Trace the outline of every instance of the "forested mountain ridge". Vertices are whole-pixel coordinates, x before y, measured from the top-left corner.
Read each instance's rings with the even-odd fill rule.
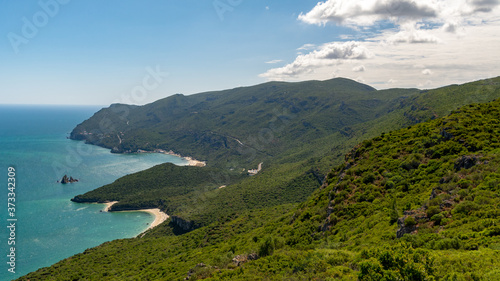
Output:
[[[185,96],[178,94],[144,106],[132,106],[116,104],[100,111],[91,118],[76,127],[71,134],[71,139],[84,139],[88,142],[109,148],[116,152],[163,149],[168,151],[172,150],[182,155],[209,161],[209,165],[220,165],[235,159],[239,162],[247,162],[258,156],[261,160],[296,148],[299,142],[322,138],[336,133],[349,134],[352,126],[378,117],[392,110],[398,105],[400,100],[420,91],[416,90],[378,91],[368,86],[350,80],[337,78],[329,81],[312,81],[296,83],[272,82],[250,87]]]
[[[182,235],[175,236],[156,230],[141,238],[112,241],[60,262],[52,267],[41,269],[19,280],[64,280],[83,279],[110,280],[134,279],[139,280],[193,280],[201,279],[216,280],[500,280],[500,174],[500,100],[483,104],[472,104],[453,111],[450,115],[396,131],[383,133],[352,148],[341,164],[330,171],[324,184],[301,204],[273,206],[250,210],[242,209],[232,215],[218,218],[208,225]]]
[[[208,170],[175,166],[167,164],[121,178],[115,182],[74,198],[75,202],[94,202],[121,201],[113,206],[113,210],[158,208],[179,219],[183,226],[189,225],[193,227],[207,225],[218,219],[246,210],[302,202],[321,185],[328,170],[342,161],[342,155],[358,142],[385,132],[446,114],[458,105],[471,101],[484,102],[500,96],[499,78],[495,78],[456,86],[451,86],[429,91],[406,90],[396,89],[380,91],[347,79],[336,79],[322,82],[314,81],[298,83],[268,83],[252,87],[197,95],[192,97],[174,96],[143,107],[118,105],[102,110],[89,120],[78,126],[75,131],[89,125],[115,120],[118,126],[128,126],[117,119],[121,116],[112,114],[116,106],[130,108],[128,123],[145,124],[148,110],[156,114],[181,116],[174,123],[193,127],[200,126],[199,122],[193,122],[189,113],[194,105],[199,109],[201,100],[209,114],[217,114],[238,103],[242,109],[234,112],[235,123],[241,122],[264,104],[257,100],[272,97],[282,104],[298,104],[306,89],[317,88],[319,92],[313,95],[326,102],[315,105],[319,110],[305,105],[289,118],[269,118],[273,123],[263,121],[257,125],[248,121],[238,126],[226,125],[235,130],[231,135],[254,135],[260,149],[270,156],[242,146],[237,141],[231,142],[235,147],[214,148],[215,153],[230,153],[223,165],[214,161]],[[352,126],[339,128],[339,118],[347,118],[353,112],[354,104],[359,112],[371,111],[360,121],[351,121]],[[256,162],[264,161],[264,170],[254,177],[247,176],[247,169],[257,166]],[[256,101],[252,103],[240,102],[235,97],[243,98],[256,91]],[[260,142],[259,138],[262,131],[274,134],[270,142]],[[171,186],[167,181],[187,182],[184,190]],[[254,113],[258,115],[271,115],[276,106],[271,105],[266,113]],[[186,148],[197,147],[199,143],[186,142],[181,145]],[[210,108],[205,104],[218,100],[216,108]],[[156,124],[169,130],[170,122]],[[286,100],[282,93],[284,88],[288,89]],[[216,118],[206,121],[216,123],[221,121]],[[308,89],[307,101],[314,91]],[[321,138],[309,137],[316,134],[325,135]],[[131,121],[134,116],[143,121]],[[276,88],[280,88],[272,93],[265,92]],[[328,103],[337,104],[326,109]],[[373,117],[376,110],[381,117]],[[362,105],[371,110],[360,109]],[[256,163],[248,166],[248,161]],[[373,102],[374,106],[365,106]],[[340,96],[344,101],[337,101]],[[215,125],[212,130],[219,130]],[[134,113],[132,109],[141,111]]]

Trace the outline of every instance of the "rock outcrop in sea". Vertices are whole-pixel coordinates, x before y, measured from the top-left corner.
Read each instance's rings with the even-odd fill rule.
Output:
[[[70,176],[69,179],[67,175],[64,175],[62,179],[59,181],[57,181],[63,184],[78,182],[79,181],[78,179],[74,179],[74,178]]]

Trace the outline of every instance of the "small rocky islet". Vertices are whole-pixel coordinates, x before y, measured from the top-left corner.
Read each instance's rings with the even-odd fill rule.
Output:
[[[67,175],[64,175],[61,180],[57,181],[58,183],[65,184],[70,183],[74,183],[79,181],[78,179],[74,179],[72,176],[68,177]]]

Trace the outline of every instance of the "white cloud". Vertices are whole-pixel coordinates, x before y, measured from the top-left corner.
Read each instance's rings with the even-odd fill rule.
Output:
[[[273,60],[265,62],[267,64],[274,64],[284,61],[282,60]]]
[[[457,30],[459,26],[460,25],[456,22],[448,22],[443,25],[443,30],[447,32],[454,33],[456,33]]]
[[[354,72],[364,72],[366,70],[364,65],[358,65],[360,66],[353,67],[352,70]]]
[[[270,79],[281,80],[296,77],[299,75],[313,72],[315,68],[322,67],[326,67],[340,64],[344,61],[351,60],[363,60],[372,57],[372,53],[364,46],[360,43],[351,41],[352,42],[334,42],[325,44],[317,49],[307,54],[298,55],[295,61],[283,67],[272,69],[260,75],[262,77]]]
[[[298,18],[305,23],[321,25],[331,22],[352,27],[357,26],[366,26],[373,25],[378,21],[388,20],[393,22],[400,23],[411,21],[418,21],[424,19],[445,19],[449,17],[461,17],[481,13],[490,13],[500,5],[500,0],[421,0],[417,1],[413,0],[326,0],[328,1],[318,3],[312,10],[305,14],[301,13]]]
[[[485,20],[484,15],[493,11],[500,6],[500,0],[421,0],[417,1],[413,0],[328,0],[324,2],[319,2],[312,10],[305,14],[301,13],[297,19],[309,24],[324,25],[328,23],[334,23],[362,31],[370,27],[379,28],[381,22],[388,22],[393,24],[400,32],[388,41],[394,43],[437,43],[441,39],[427,34],[434,29],[442,28],[448,32],[455,33],[460,26],[480,23]],[[423,22],[431,24],[432,28],[423,28],[427,25],[416,25]]]
[[[371,55],[370,51],[359,42],[350,41],[341,43],[337,42],[328,43],[322,46],[320,49],[313,52],[311,56],[321,59],[335,60],[336,59],[348,60],[368,59]]]
[[[422,74],[425,75],[431,75],[433,72],[429,69],[424,69],[423,71],[422,69]]]
[[[342,42],[332,42],[319,46],[305,44],[300,48],[304,53],[299,54],[294,61],[280,68],[271,69],[260,75],[270,80],[291,80],[296,81],[314,79],[319,80],[332,78],[332,73],[357,80],[361,71],[366,82],[379,88],[402,87],[438,87],[449,84],[466,82],[499,75],[500,56],[496,56],[500,47],[500,0],[374,0],[328,0],[319,3],[308,12],[300,15],[298,19],[303,22],[318,25],[330,24],[342,25],[353,29],[358,32],[348,36],[337,35],[340,40],[357,38],[358,41]],[[359,47],[358,52],[348,53],[355,46]],[[427,79],[431,77],[439,77],[439,79]],[[415,75],[416,71],[422,75]]]
[[[304,44],[304,45],[297,49],[298,50],[312,50],[316,48],[316,45],[314,44]]]
[[[474,9],[474,12],[486,12],[484,13],[490,12],[496,7],[500,5],[500,1],[498,0],[469,0],[471,1],[466,1],[469,2],[471,4]]]
[[[418,2],[410,0],[360,0],[356,1],[352,0],[329,0],[324,2],[320,2],[308,13],[299,15],[299,19],[305,23],[321,25],[331,22],[350,26],[355,25],[359,25],[363,26],[372,25],[376,22],[396,17],[412,20],[437,16],[436,8],[432,0],[423,0]]]
[[[407,23],[402,26],[399,32],[390,36],[385,41],[392,44],[405,43],[417,44],[430,43],[437,43],[441,41],[438,37],[432,35],[430,31],[424,31],[419,29],[412,23]]]

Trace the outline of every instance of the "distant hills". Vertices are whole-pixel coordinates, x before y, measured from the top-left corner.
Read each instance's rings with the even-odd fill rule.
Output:
[[[173,222],[174,227],[181,225],[190,229],[209,224],[220,218],[245,210],[302,202],[322,184],[328,171],[343,160],[343,155],[359,142],[382,133],[442,116],[467,103],[489,101],[500,96],[500,78],[479,81],[458,86],[455,85],[427,91],[412,89],[393,89],[380,91],[351,80],[338,78],[326,81],[314,81],[295,83],[273,82],[255,86],[189,96],[175,95],[144,106],[113,105],[96,113],[93,117],[79,125],[72,132],[71,137],[108,147],[114,147],[115,152],[159,149],[170,150],[208,161],[209,170],[173,166],[168,164],[122,178],[111,184],[74,198],[75,202],[94,202],[121,201],[113,206],[114,210],[149,208],[159,208],[178,219]],[[264,161],[262,172],[255,177],[247,177],[247,170],[255,168]],[[188,182],[182,191],[167,182],[182,180],[183,174]]]
[[[251,87],[188,96],[176,95],[145,106],[114,105],[97,113],[74,129],[70,137],[111,148],[116,152],[162,149],[208,161],[208,167],[181,167],[165,164],[122,178],[113,183],[74,198],[80,202],[102,202],[108,200],[119,200],[118,209],[159,207],[174,217],[141,238],[112,241],[20,279],[79,279],[120,280],[132,277],[141,280],[181,280],[185,278],[219,280],[335,280],[500,280],[498,254],[500,250],[498,169],[500,146],[500,102],[494,100],[500,97],[500,77],[431,90],[393,89],[380,91],[347,79],[293,83],[268,83]],[[250,177],[245,169],[255,168],[264,161],[262,172]]]
[[[328,137],[351,138],[355,126],[383,116],[399,107],[402,101],[421,92],[417,90],[403,90],[377,91],[373,88],[350,80],[338,78],[327,81],[314,81],[295,83],[272,82],[254,86],[216,92],[210,92],[187,96],[175,95],[144,106],[132,106],[116,104],[98,112],[91,118],[76,127],[71,134],[72,139],[83,139],[90,143],[113,149],[113,152],[135,152],[139,149],[151,151],[157,149],[172,150],[177,153],[208,161],[209,165],[225,165],[229,162],[236,161],[240,164],[258,163],[269,158],[281,158],[285,155],[295,154],[297,150],[301,150],[304,143],[318,142]]]
[[[115,152],[135,152],[140,149],[150,151],[161,149],[208,161],[208,165],[223,166],[234,165],[252,169],[260,162],[277,161],[287,158],[285,162],[295,161],[292,157],[301,158],[313,156],[324,156],[326,151],[345,144],[349,140],[363,138],[367,134],[371,136],[447,114],[453,109],[472,102],[487,102],[498,96],[497,87],[498,79],[485,80],[458,86],[451,86],[429,91],[422,91],[415,89],[394,89],[378,91],[371,87],[348,79],[337,78],[326,81],[311,81],[295,83],[274,82],[222,91],[202,93],[188,96],[176,95],[142,106],[115,104],[98,112],[73,130],[69,137],[108,148]]]

